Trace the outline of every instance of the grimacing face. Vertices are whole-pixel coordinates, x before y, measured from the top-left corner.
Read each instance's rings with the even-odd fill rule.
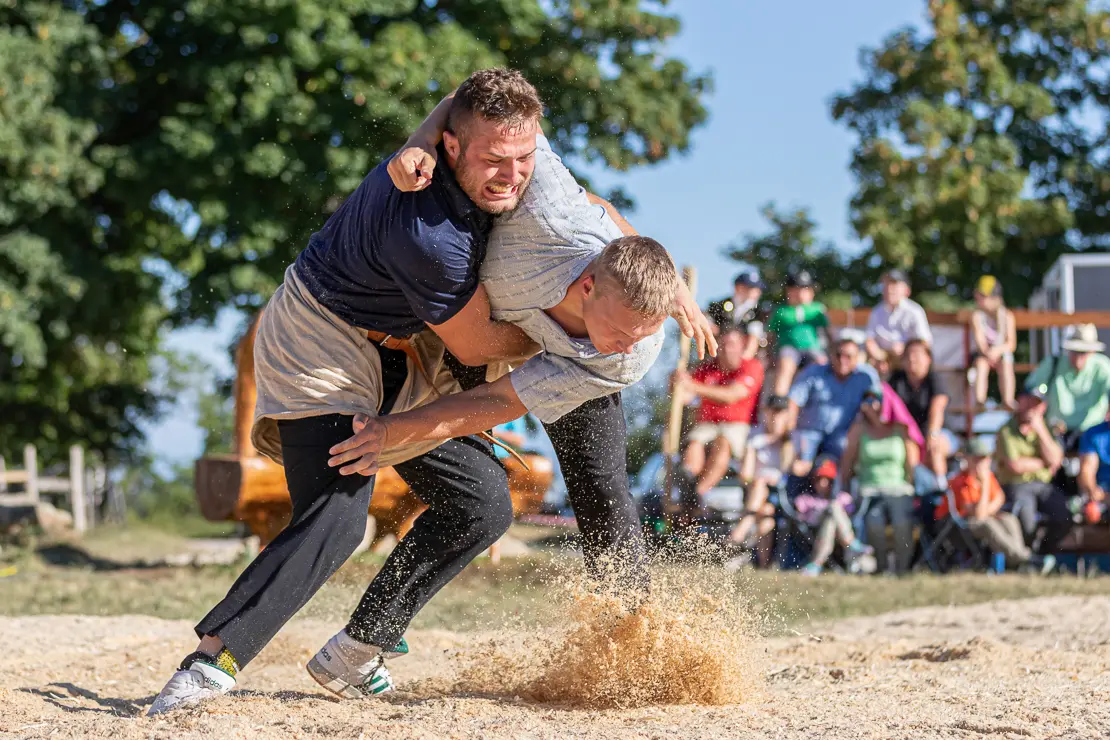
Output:
[[[590,276],[584,283],[583,319],[590,339],[596,349],[603,354],[630,353],[636,343],[654,334],[661,328],[667,316],[646,317],[624,305],[616,289],[598,291],[597,281]]]
[[[506,127],[476,117],[468,123],[464,132],[458,135],[448,132],[444,132],[444,145],[449,157],[449,163],[461,188],[480,209],[494,215],[512,212],[516,208],[532,177],[535,163],[536,136],[539,131],[538,121],[531,121],[522,126]]]

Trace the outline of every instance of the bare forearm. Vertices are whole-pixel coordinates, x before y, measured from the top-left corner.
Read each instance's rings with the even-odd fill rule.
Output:
[[[528,411],[517,396],[509,375],[496,381],[465,392],[444,397],[430,404],[408,411],[380,418],[385,428],[385,447],[394,447],[415,442],[455,438],[485,431],[523,416]]]
[[[611,218],[621,231],[624,236],[632,236],[638,233],[613,205],[606,200],[592,193],[587,192],[587,198],[592,204],[603,206]]]
[[[943,428],[944,422],[944,416],[949,399],[945,396],[937,396],[931,401],[927,420],[928,426],[926,433],[938,432]]]
[[[691,383],[690,388],[697,395],[704,399],[723,404],[735,403],[751,395],[751,391],[746,387],[741,385],[725,386],[726,387],[708,385],[700,383]]]
[[[887,353],[879,347],[877,341],[873,338],[868,338],[865,343],[865,347],[870,357],[879,360],[883,360],[887,358]]]
[[[1050,468],[1054,468],[1058,467],[1062,460],[1063,455],[1062,451],[1045,424],[1038,424],[1034,427],[1038,437],[1039,448],[1039,452],[1046,466]]]
[[[454,90],[437,105],[407,140],[410,145],[423,145],[436,146],[441,140],[443,134],[447,127],[448,115],[455,94]]]

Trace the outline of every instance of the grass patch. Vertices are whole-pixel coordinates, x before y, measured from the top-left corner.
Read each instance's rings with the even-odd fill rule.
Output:
[[[139,568],[114,566],[104,558],[108,549],[124,555],[149,545],[157,530],[130,530],[125,535],[104,531],[83,542],[98,558],[69,565],[48,564],[40,557],[20,558],[15,574],[0,578],[0,615],[71,614],[104,615],[143,614],[165,618],[197,620],[224,596],[246,563],[224,567],[184,568]],[[1055,595],[1110,595],[1110,578],[1079,579],[1069,576],[1042,578],[1037,576],[964,574],[942,576],[916,575],[901,579],[853,577],[832,575],[810,580],[794,573],[749,572],[736,575],[720,573],[721,578],[735,578],[772,633],[808,622],[876,614],[918,606],[971,604],[985,601]],[[418,616],[414,628],[440,628],[461,631],[481,630],[517,623],[543,626],[559,618],[559,590],[550,585],[557,558],[540,554],[529,558],[509,559],[496,566],[480,558],[434,598]],[[346,564],[307,606],[300,616],[342,621],[347,618],[383,561],[380,556],[363,555]]]

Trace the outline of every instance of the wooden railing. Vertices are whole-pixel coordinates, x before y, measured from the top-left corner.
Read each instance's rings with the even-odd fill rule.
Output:
[[[7,470],[4,459],[0,457],[0,506],[38,506],[42,493],[67,493],[72,511],[74,529],[79,532],[88,530],[89,521],[85,490],[85,465],[83,449],[75,444],[69,449],[69,477],[43,476],[39,474],[37,450],[33,445],[25,445],[23,452],[23,469]],[[15,493],[9,491],[9,486],[20,485],[23,491]]]
[[[1012,308],[1016,331],[1060,329],[1079,324],[1091,324],[1100,329],[1110,329],[1110,312],[1092,311],[1070,313],[1032,311]],[[963,331],[963,338],[965,365],[962,369],[968,399],[973,398],[973,391],[967,377],[967,360],[973,352],[974,343],[971,321],[972,311],[968,309],[955,312],[926,312],[931,327],[960,327]],[[872,309],[829,309],[830,323],[835,327],[862,329],[867,325]],[[948,413],[963,414],[966,420],[966,429],[970,434],[976,411],[975,402],[970,402],[961,407],[950,408]],[[1031,373],[1037,364],[1015,362],[1015,374],[1021,375]]]

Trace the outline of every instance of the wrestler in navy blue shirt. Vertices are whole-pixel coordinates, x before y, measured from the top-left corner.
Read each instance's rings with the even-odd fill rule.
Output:
[[[493,217],[479,209],[460,187],[448,166],[435,167],[432,184],[421,192],[403,193],[394,187],[386,170],[388,159],[375,168],[318,232],[314,233],[294,265],[298,275],[321,304],[353,326],[403,337],[449,320],[468,303],[478,286],[478,271],[484,257]],[[448,161],[441,146],[438,161]]]

